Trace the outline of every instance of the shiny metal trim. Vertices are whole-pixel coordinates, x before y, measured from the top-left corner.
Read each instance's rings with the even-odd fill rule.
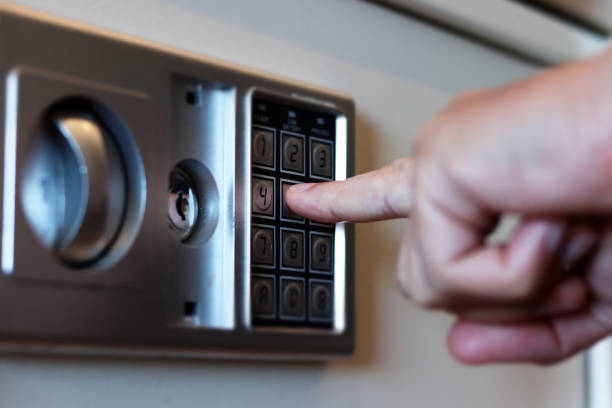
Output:
[[[586,408],[608,408],[612,407],[612,339],[608,338],[601,341],[588,350],[585,355],[586,385]]]
[[[12,274],[14,265],[14,247],[15,213],[16,189],[16,165],[17,143],[17,109],[18,87],[18,70],[14,69],[7,75],[6,86],[6,106],[4,156],[3,198],[2,239],[2,269],[4,274]]]

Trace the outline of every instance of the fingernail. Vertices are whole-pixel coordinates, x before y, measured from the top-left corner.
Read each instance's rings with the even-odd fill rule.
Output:
[[[313,187],[317,183],[305,183],[301,184],[297,184],[290,187],[288,191],[290,191],[296,193],[300,193],[308,190]]]

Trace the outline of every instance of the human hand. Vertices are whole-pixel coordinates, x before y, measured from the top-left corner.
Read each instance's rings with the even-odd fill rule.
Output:
[[[398,258],[398,280],[402,292],[424,307],[443,309],[459,316],[448,337],[449,349],[456,358],[467,363],[528,361],[546,363],[562,360],[612,332],[612,196],[612,54],[608,53],[590,60],[559,68],[505,87],[468,93],[457,98],[422,129],[417,136],[413,158],[398,160],[383,168],[342,181],[294,186],[287,193],[288,206],[303,216],[323,222],[361,222],[411,217]],[[519,213],[523,220],[506,245],[487,245],[486,238],[503,213]]]

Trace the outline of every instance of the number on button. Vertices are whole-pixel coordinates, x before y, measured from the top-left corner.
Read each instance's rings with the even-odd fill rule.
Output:
[[[286,231],[282,231],[282,267],[303,269],[303,232],[293,231]]]
[[[274,230],[271,228],[265,228],[253,227],[252,234],[252,259],[254,264],[260,264],[272,266],[274,263]]]
[[[282,166],[282,170],[300,173],[304,173],[304,147],[304,140],[302,136],[283,134],[282,139],[282,151],[283,155]]]
[[[274,167],[274,133],[271,131],[253,129],[253,135],[252,160],[254,164],[270,167]]]
[[[274,198],[274,185],[272,180],[255,178],[253,181],[253,211],[257,213],[268,215],[274,215],[274,210],[273,202]]]
[[[331,238],[328,236],[316,234],[312,234],[311,239],[312,243],[311,250],[311,266],[313,270],[331,272],[332,246]]]
[[[312,141],[311,147],[312,151],[311,156],[312,154],[311,162],[312,164],[311,173],[316,176],[328,178],[332,178],[332,145],[326,142]]]

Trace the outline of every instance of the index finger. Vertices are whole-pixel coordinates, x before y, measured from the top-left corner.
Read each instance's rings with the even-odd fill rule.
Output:
[[[413,163],[410,159],[404,158],[396,160],[385,167],[344,180],[310,184],[301,184],[293,186],[288,190],[285,198],[289,207],[295,212],[305,217],[319,222],[334,223],[342,221],[357,222],[376,221],[395,218],[408,217],[412,206],[412,190],[411,186]]]

